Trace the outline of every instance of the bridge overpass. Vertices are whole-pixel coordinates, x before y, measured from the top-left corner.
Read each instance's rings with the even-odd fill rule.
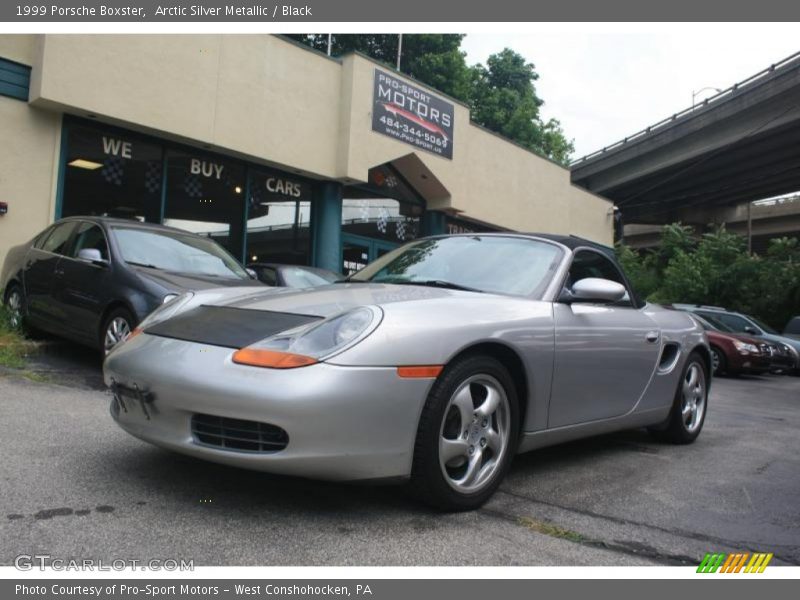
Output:
[[[800,51],[737,84],[700,103],[596,152],[575,161],[570,168],[573,183],[611,199],[619,209],[625,224],[661,224],[679,221],[701,224],[719,220],[714,215],[724,213],[726,207],[800,190]]]

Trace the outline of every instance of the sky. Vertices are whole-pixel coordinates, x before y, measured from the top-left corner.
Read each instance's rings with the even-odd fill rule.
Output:
[[[539,97],[546,101],[541,111],[544,119],[557,118],[575,145],[574,159],[589,154],[691,106],[693,93],[707,87],[726,88],[795,53],[800,51],[800,24],[674,24],[649,26],[645,24],[584,26],[566,24],[549,27],[534,26],[532,33],[469,33],[462,43],[468,63],[485,62],[489,55],[509,46],[535,65],[540,78],[535,84]],[[712,89],[697,94],[697,103],[714,94]]]

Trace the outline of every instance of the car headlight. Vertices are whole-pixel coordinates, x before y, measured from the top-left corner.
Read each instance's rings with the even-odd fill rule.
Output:
[[[231,359],[238,364],[271,368],[293,368],[311,365],[326,359],[360,342],[375,330],[380,323],[383,314],[379,307],[363,306],[309,325],[303,326],[271,337],[236,351]]]
[[[740,353],[758,353],[759,351],[755,345],[735,340],[734,345]]]

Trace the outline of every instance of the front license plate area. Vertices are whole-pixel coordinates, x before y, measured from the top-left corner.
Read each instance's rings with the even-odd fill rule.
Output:
[[[141,411],[147,420],[151,420],[151,414],[153,410],[152,404],[155,396],[150,392],[142,389],[134,383],[133,387],[122,385],[112,379],[111,390],[119,409],[124,412],[128,413],[133,410]]]

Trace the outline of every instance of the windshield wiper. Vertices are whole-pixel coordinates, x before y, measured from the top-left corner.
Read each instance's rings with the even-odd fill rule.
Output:
[[[134,266],[138,266],[147,268],[158,269],[160,270],[160,268],[152,264],[132,261],[125,261],[127,265],[128,264]]]
[[[391,280],[381,281],[380,283],[396,284],[401,285],[415,285],[433,287],[448,289],[481,293],[485,292],[479,289],[470,287],[444,280],[433,279],[433,280],[399,280]]]

